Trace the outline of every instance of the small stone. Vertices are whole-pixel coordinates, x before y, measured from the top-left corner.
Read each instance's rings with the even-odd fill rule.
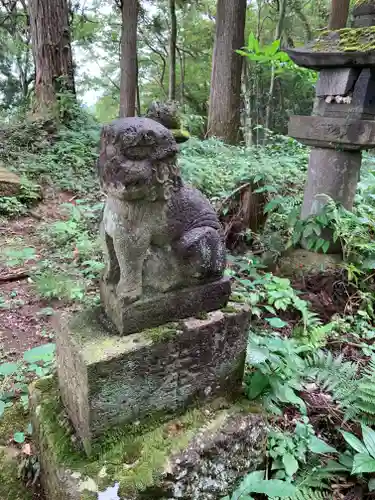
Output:
[[[343,101],[343,96],[336,96],[335,99],[336,103],[341,104]]]
[[[107,470],[106,466],[103,466],[101,470],[100,470],[98,474],[99,478],[105,478],[107,475]]]
[[[334,96],[328,96],[325,98],[325,102],[328,104],[332,103],[333,99],[334,101]]]
[[[88,478],[84,481],[80,482],[79,486],[78,487],[79,491],[82,492],[87,491],[96,493],[97,491],[98,493],[98,486],[96,482],[91,478]]]

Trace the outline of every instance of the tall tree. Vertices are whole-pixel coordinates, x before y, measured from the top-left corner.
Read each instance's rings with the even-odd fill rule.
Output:
[[[244,34],[246,11],[246,0],[218,0],[216,18],[216,36],[212,63],[211,86],[208,122],[208,135],[218,137],[229,143],[236,143],[239,137],[240,121],[241,83],[242,57],[236,53],[236,49],[240,49],[244,44]]]
[[[272,63],[270,86],[268,96],[268,101],[266,111],[266,116],[265,127],[267,130],[270,129],[270,124],[272,104],[274,98],[275,76],[275,67]],[[278,19],[275,32],[275,40],[279,40],[281,45],[283,25],[285,18],[286,12],[287,0],[279,0],[278,4],[279,6]]]
[[[331,7],[330,17],[329,22],[329,26],[328,26],[330,30],[336,30],[341,29],[346,27],[349,11],[350,4],[350,0],[332,0]]]
[[[170,31],[169,50],[169,88],[168,97],[171,101],[176,99],[176,56],[177,34],[177,26],[176,9],[176,5],[175,0],[169,0],[170,21],[171,27]]]
[[[36,103],[34,111],[43,115],[55,115],[58,98],[58,94],[63,91],[68,91],[75,95],[74,74],[71,46],[71,38],[69,22],[68,0],[29,0],[29,13],[33,53],[35,64],[35,89]]]
[[[137,35],[138,13],[138,0],[121,0],[122,20],[121,45],[121,55],[120,66],[121,70],[120,85],[120,117],[131,117],[135,115],[136,107],[137,81],[137,76],[138,72],[137,65]]]

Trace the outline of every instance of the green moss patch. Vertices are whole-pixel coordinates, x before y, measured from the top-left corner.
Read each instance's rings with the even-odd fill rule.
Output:
[[[335,31],[324,31],[314,43],[312,47],[313,50],[319,52],[367,52],[375,50],[375,26],[363,28],[346,28]]]
[[[176,335],[178,331],[178,327],[179,327],[178,323],[170,323],[155,328],[151,328],[143,331],[144,336],[149,339],[153,342],[156,343],[161,341],[165,341],[173,339]]]
[[[157,487],[171,455],[184,449],[200,428],[218,426],[227,415],[243,412],[250,413],[250,405],[244,400],[234,404],[220,398],[219,404],[215,401],[199,409],[191,409],[179,417],[166,421],[161,417],[133,423],[112,430],[94,443],[92,456],[88,458],[79,448],[74,440],[72,431],[62,420],[63,410],[56,387],[38,382],[31,389],[33,404],[33,419],[39,423],[36,427],[41,448],[48,449],[54,463],[52,467],[70,469],[74,477],[97,484],[100,491],[117,482],[120,486],[120,495],[128,495],[141,492],[149,488]]]
[[[6,445],[13,436],[15,432],[27,430],[26,429],[28,425],[29,418],[22,405],[21,404],[17,404],[12,407],[6,410],[4,414],[0,419],[0,445]]]
[[[21,480],[18,477],[18,464],[16,459],[8,457],[5,452],[0,449],[0,500],[32,500],[32,492],[23,485]]]

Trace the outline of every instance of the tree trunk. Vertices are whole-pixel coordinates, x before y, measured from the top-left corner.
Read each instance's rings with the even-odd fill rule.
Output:
[[[243,64],[242,84],[243,106],[243,133],[244,137],[245,145],[249,147],[253,145],[253,130],[252,117],[251,100],[252,98],[250,84],[250,73],[249,69],[250,61],[244,59]]]
[[[275,78],[275,67],[273,62],[272,64],[270,86],[268,96],[268,100],[266,110],[266,116],[265,125],[266,131],[270,129],[271,123],[271,114],[274,94]],[[275,36],[275,40],[281,40],[284,21],[286,13],[287,0],[280,0],[279,5],[279,15],[278,22],[276,27]]]
[[[216,25],[216,36],[213,56],[211,80],[211,86],[208,121],[208,135],[220,138],[228,143],[234,144],[239,140],[240,122],[241,81],[242,57],[234,51],[244,46],[244,34],[246,11],[246,0],[218,0],[217,4]]]
[[[346,27],[349,12],[350,0],[332,0],[331,6],[331,10],[328,29],[332,30],[336,30],[341,29]]]
[[[34,111],[38,114],[56,116],[57,111],[58,93],[67,91],[75,95],[74,74],[71,45],[68,4],[67,0],[30,0],[29,10],[32,45],[36,72],[35,87],[36,103]]]
[[[169,45],[169,89],[168,96],[169,100],[176,100],[176,54],[177,32],[177,26],[176,11],[175,0],[169,0],[170,15],[171,27]]]
[[[121,70],[120,85],[120,117],[135,117],[137,80],[137,32],[138,10],[138,0],[122,0],[122,22],[121,45],[121,57],[120,66]]]

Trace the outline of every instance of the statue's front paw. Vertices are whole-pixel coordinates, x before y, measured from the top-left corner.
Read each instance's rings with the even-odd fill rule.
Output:
[[[122,301],[125,304],[130,304],[137,301],[142,295],[142,290],[141,288],[137,288],[129,290],[127,287],[122,286],[121,282],[120,282],[117,287],[117,295],[118,299]]]

